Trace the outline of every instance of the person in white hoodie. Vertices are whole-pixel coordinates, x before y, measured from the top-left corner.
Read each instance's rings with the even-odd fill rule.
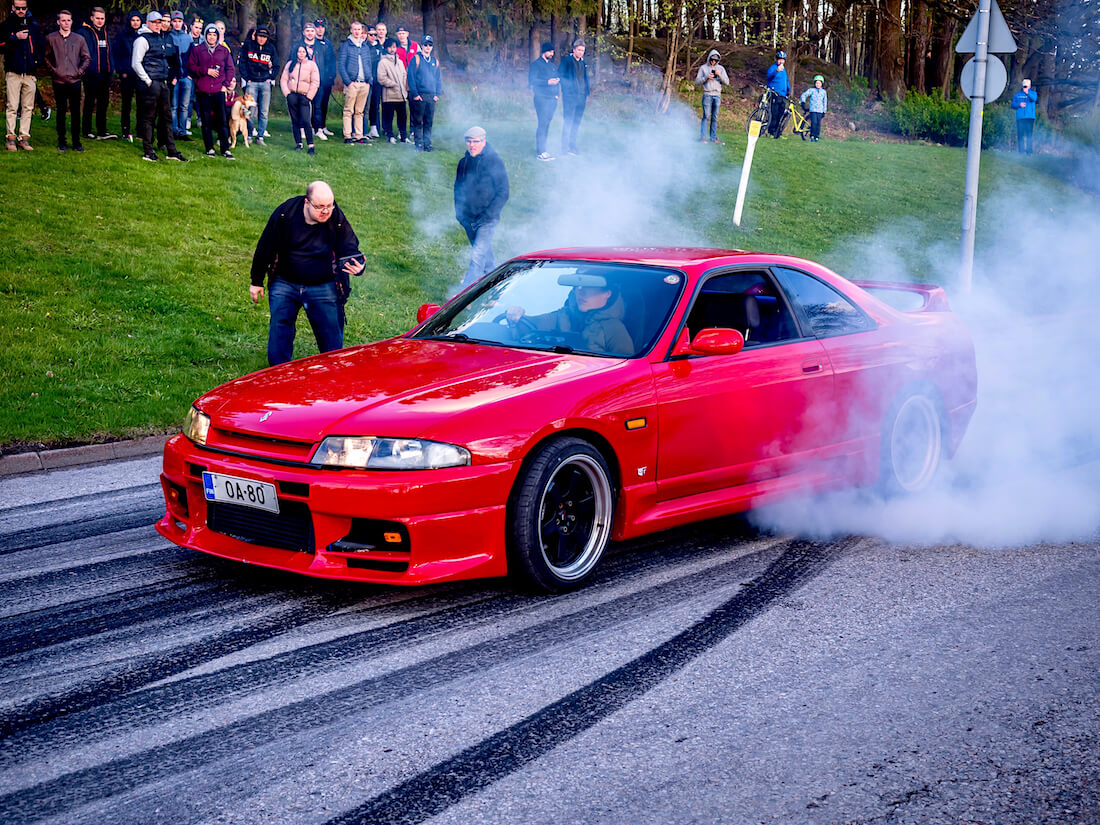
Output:
[[[722,86],[731,84],[725,68],[720,65],[720,55],[718,51],[713,49],[709,52],[707,62],[699,68],[695,81],[696,85],[702,85],[702,116],[700,138],[700,142],[708,142],[719,143],[717,132],[717,119],[721,100]],[[709,138],[706,130],[709,118]]]

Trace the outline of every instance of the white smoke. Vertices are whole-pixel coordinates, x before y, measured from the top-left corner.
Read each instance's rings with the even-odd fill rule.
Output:
[[[1094,537],[1100,528],[1100,382],[1095,371],[1100,359],[1100,214],[1088,197],[1019,186],[1004,186],[979,201],[979,248],[972,291],[968,295],[952,289],[960,259],[957,241],[926,250],[922,270],[945,273],[953,308],[966,322],[974,339],[978,369],[978,407],[958,454],[936,488],[913,498],[885,501],[866,492],[853,492],[769,508],[755,515],[761,523],[773,529],[821,535],[852,533],[876,535],[892,541],[933,544],[957,541],[977,546],[1002,547]],[[892,252],[917,234],[897,228],[860,241],[866,261],[855,270],[909,281],[901,256]]]
[[[510,176],[511,194],[493,243],[497,263],[518,254],[561,246],[610,246],[705,245],[708,224],[698,223],[698,200],[710,193],[736,187],[741,168],[726,157],[721,147],[698,143],[699,116],[689,105],[674,101],[666,114],[655,113],[654,78],[644,78],[627,89],[610,84],[595,87],[579,131],[579,156],[561,153],[562,112],[560,104],[549,129],[548,149],[557,159],[547,163],[535,161],[535,119],[530,90],[517,84],[467,86],[456,83],[446,87],[438,119],[446,125],[436,130],[435,145],[461,152],[463,131],[477,124],[488,130],[488,141],[504,160]],[[421,230],[430,238],[445,232],[461,233],[453,216],[453,168],[445,181],[436,179],[409,204]],[[463,235],[454,258],[455,283],[460,280],[469,258]]]

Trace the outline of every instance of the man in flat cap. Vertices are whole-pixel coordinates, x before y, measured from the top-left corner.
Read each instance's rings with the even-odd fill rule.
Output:
[[[466,153],[458,164],[454,188],[454,197],[456,218],[465,231],[471,246],[471,260],[462,282],[464,288],[494,268],[492,237],[500,218],[501,211],[509,196],[509,183],[505,167],[500,157],[488,143],[486,131],[481,126],[473,126],[465,134]]]

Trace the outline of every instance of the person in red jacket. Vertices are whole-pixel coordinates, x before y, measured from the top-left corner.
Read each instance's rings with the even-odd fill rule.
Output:
[[[222,157],[231,160],[235,159],[229,148],[228,124],[225,115],[224,92],[234,86],[234,67],[232,54],[228,46],[221,41],[218,26],[212,23],[205,27],[203,43],[190,49],[188,53],[188,71],[194,80],[206,156],[215,157],[213,130],[217,129]]]

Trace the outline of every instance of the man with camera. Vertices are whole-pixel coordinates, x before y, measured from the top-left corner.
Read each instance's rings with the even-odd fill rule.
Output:
[[[0,26],[0,45],[3,51],[6,74],[7,103],[6,110],[6,150],[17,151],[17,146],[30,152],[29,134],[30,124],[34,109],[38,56],[44,54],[44,41],[38,24],[29,11],[28,0],[13,0],[11,14]],[[17,115],[19,129],[17,137],[16,131]]]
[[[345,321],[344,306],[350,294],[350,276],[362,274],[365,264],[364,256],[360,253],[358,239],[346,216],[336,204],[331,187],[323,181],[314,181],[308,185],[304,196],[296,196],[282,203],[272,214],[260,237],[252,262],[250,296],[255,304],[264,294],[264,281],[267,277],[270,319],[267,355],[271,366],[292,360],[298,312],[304,308],[321,353],[342,348]]]
[[[706,64],[699,68],[695,81],[696,85],[702,85],[702,117],[700,139],[703,143],[708,141],[707,126],[709,118],[709,141],[715,143],[719,142],[717,134],[717,122],[722,90],[722,86],[730,84],[727,72],[720,64],[720,53],[713,49],[709,52]]]

